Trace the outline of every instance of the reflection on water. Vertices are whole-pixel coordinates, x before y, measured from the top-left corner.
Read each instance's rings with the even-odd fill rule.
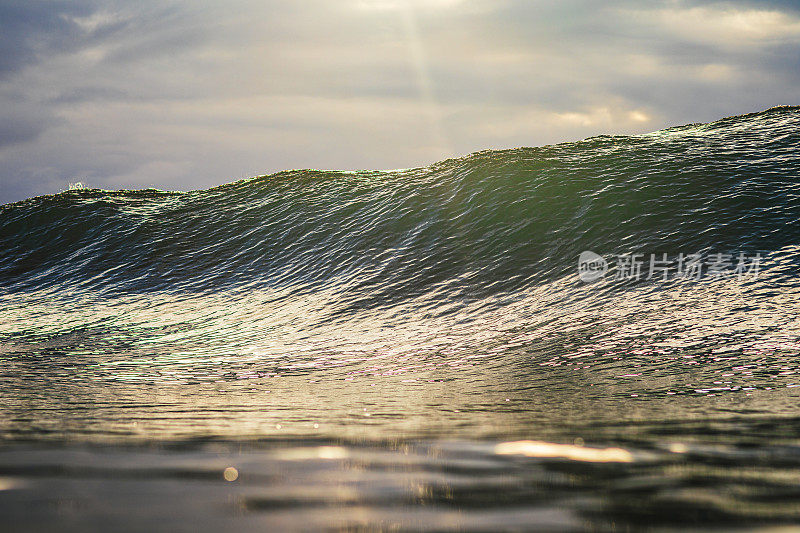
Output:
[[[110,523],[115,531],[161,530],[165,531],[362,530],[484,531],[532,529],[561,531],[638,529],[645,526],[680,529],[713,524],[719,528],[796,523],[800,507],[797,479],[800,474],[800,445],[782,440],[783,424],[776,419],[717,426],[703,438],[714,442],[713,434],[759,433],[761,439],[773,438],[773,444],[757,448],[719,443],[681,444],[681,435],[650,433],[649,438],[627,442],[626,448],[598,449],[585,444],[525,443],[483,443],[474,441],[384,442],[379,445],[339,445],[308,441],[286,441],[266,447],[181,443],[164,449],[76,448],[11,448],[0,451],[0,511],[3,527],[45,532],[57,522],[61,531],[104,530]]]

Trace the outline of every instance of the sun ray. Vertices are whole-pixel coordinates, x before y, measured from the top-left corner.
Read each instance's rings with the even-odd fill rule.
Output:
[[[398,6],[404,29],[411,59],[415,74],[420,101],[424,108],[428,124],[430,137],[432,141],[433,155],[437,160],[453,154],[444,124],[442,111],[436,98],[426,52],[420,34],[414,5],[410,2],[404,2]]]

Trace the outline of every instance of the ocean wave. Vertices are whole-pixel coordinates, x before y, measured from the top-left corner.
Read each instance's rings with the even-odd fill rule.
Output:
[[[305,290],[338,287],[358,307],[382,306],[431,293],[473,299],[522,290],[574,274],[577,256],[586,249],[602,254],[643,253],[692,253],[703,250],[767,254],[800,243],[800,107],[784,107],[707,124],[690,125],[632,137],[604,136],[552,146],[481,152],[418,169],[384,172],[288,171],[194,192],[71,190],[3,206],[0,210],[0,291],[11,292],[35,289],[111,291],[115,293],[159,291],[210,291],[240,287],[261,288],[301,287]]]

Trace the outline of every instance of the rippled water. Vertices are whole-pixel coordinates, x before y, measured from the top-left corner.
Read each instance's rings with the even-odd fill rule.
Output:
[[[263,529],[600,529],[761,526],[800,523],[800,374],[800,108],[775,108],[761,113],[630,137],[601,137],[555,146],[480,153],[421,169],[378,172],[293,171],[194,192],[73,190],[0,207],[0,514],[14,527],[130,530]],[[645,275],[650,254],[761,257],[758,273],[696,279],[622,279],[617,254],[643,253]],[[590,249],[613,263],[603,280],[586,284],[578,278],[578,255]]]

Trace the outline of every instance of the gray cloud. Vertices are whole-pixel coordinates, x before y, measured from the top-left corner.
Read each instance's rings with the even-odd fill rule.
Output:
[[[7,104],[0,108],[0,150],[16,145],[34,141],[49,127],[57,123],[59,119],[51,113],[49,109],[31,105],[20,95],[6,95],[3,101]]]
[[[51,1],[33,0],[0,5],[0,203],[58,191],[77,179],[102,188],[203,188],[242,177],[289,168],[392,168],[413,166],[480,149],[542,144],[606,133],[640,133],[679,123],[703,121],[800,101],[800,9],[791,1],[665,2],[567,0],[548,2],[513,0],[345,0],[194,2]]]
[[[67,53],[77,49],[93,38],[97,37],[96,32],[82,28],[78,22],[91,16],[99,7],[93,3],[83,0],[64,1],[52,0],[10,0],[0,4],[0,63],[0,78],[6,78],[13,73],[25,67],[36,63],[54,53]]]

